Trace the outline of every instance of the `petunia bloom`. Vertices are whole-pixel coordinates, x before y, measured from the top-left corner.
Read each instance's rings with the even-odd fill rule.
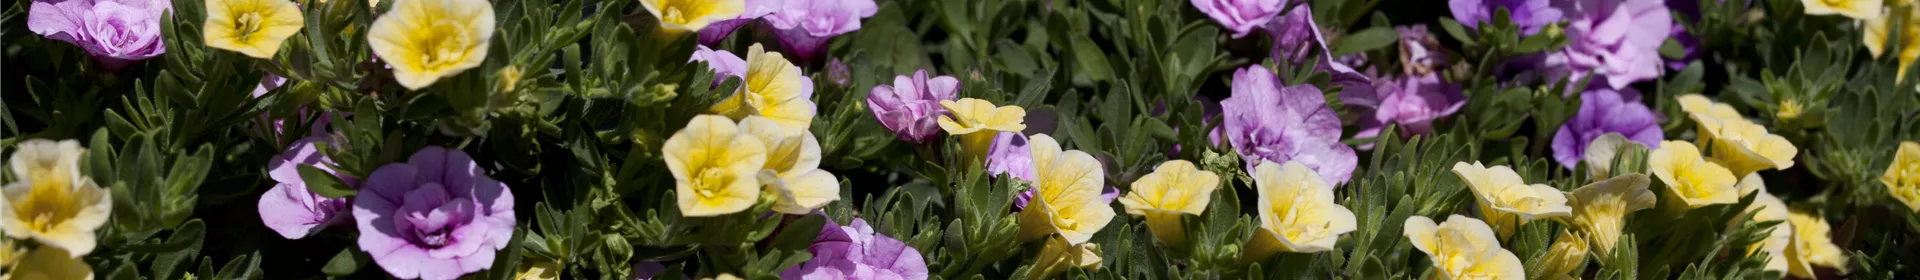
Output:
[[[745,78],[748,68],[745,60],[734,54],[728,51],[711,49],[703,45],[696,45],[695,50],[690,58],[690,63],[695,61],[706,62],[709,69],[715,72],[715,77],[712,83],[717,86],[730,77]]]
[[[1612,169],[1614,163],[1623,152],[1630,150],[1651,151],[1644,145],[1633,141],[1618,133],[1606,133],[1592,140],[1583,152],[1582,159],[1587,165],[1587,172],[1590,178],[1597,180],[1603,178],[1609,178],[1615,175]]]
[[[1292,1],[1286,0],[1190,0],[1191,4],[1202,12],[1234,33],[1233,38],[1243,37],[1254,30],[1267,25],[1271,21]],[[1300,8],[1307,8],[1303,4]]]
[[[1900,26],[1902,30],[1900,48],[1897,55],[1898,61],[1897,80],[1903,81],[1909,68],[1920,56],[1920,20],[1915,20],[1916,16],[1920,16],[1920,8],[1909,7],[1892,9],[1882,12],[1879,16],[1862,20],[1863,30],[1862,35],[1863,43],[1873,57],[1877,58],[1884,54],[1889,35],[1894,26]],[[1897,21],[1893,13],[1897,11],[1906,13],[1904,20]]]
[[[1437,74],[1376,80],[1376,93],[1380,95],[1382,100],[1371,116],[1363,116],[1362,130],[1355,135],[1356,138],[1377,137],[1388,123],[1398,124],[1402,136],[1429,134],[1432,130],[1434,120],[1454,114],[1465,105],[1466,99],[1458,85],[1442,82]]]
[[[9,271],[5,278],[14,279],[94,279],[95,275],[90,265],[83,261],[76,255],[54,246],[43,246],[32,251],[21,257],[18,264]]]
[[[855,218],[848,226],[838,226],[829,219],[807,251],[814,255],[812,259],[784,271],[779,275],[783,279],[928,279],[929,271],[923,257],[919,251],[899,240],[878,233],[863,219]]]
[[[1783,221],[1774,226],[1767,237],[1760,242],[1750,245],[1746,250],[1747,255],[1763,252],[1769,254],[1765,270],[1787,273],[1789,268],[1786,252],[1786,248],[1793,240],[1794,229],[1792,222],[1787,222],[1791,214],[1786,205],[1783,201],[1767,192],[1761,191],[1750,205],[1743,211],[1752,213],[1749,217],[1749,221],[1756,223],[1775,221]],[[1757,180],[1759,176],[1749,176],[1750,180]],[[1736,224],[1741,221],[1729,221]]]
[[[1626,174],[1586,185],[1573,190],[1569,204],[1574,209],[1570,225],[1587,238],[1593,251],[1608,254],[1612,253],[1625,225],[1627,215],[1634,212],[1655,207],[1658,198],[1648,189],[1651,179],[1643,174]]]
[[[938,118],[949,113],[939,102],[956,100],[960,84],[958,79],[951,76],[930,77],[927,71],[923,69],[915,72],[913,76],[896,76],[893,85],[877,85],[870,92],[866,100],[868,107],[883,126],[894,133],[901,140],[917,143],[923,143],[932,139],[939,131]]]
[[[758,43],[749,47],[746,62],[745,80],[733,94],[712,107],[710,112],[724,115],[736,121],[744,118],[749,115],[756,115],[772,119],[790,130],[807,130],[816,114],[814,103],[811,99],[814,89],[812,82],[801,73],[801,69],[785,59],[778,53],[766,52]]]
[[[1057,233],[1070,243],[1075,245],[1085,243],[1098,231],[1111,221],[1115,214],[1112,209],[1100,196],[1105,177],[1100,163],[1087,153],[1078,150],[1062,151],[1059,145],[1052,137],[1042,134],[1032,136],[1030,144],[1036,178],[1033,184],[1035,195],[1029,205],[1019,213],[1020,240],[1035,240]]]
[[[1658,77],[1663,69],[1662,58],[1658,52],[1673,24],[1673,18],[1662,0],[1567,0],[1558,4],[1569,20],[1566,29],[1568,44],[1561,52],[1546,55],[1544,63],[1554,76],[1575,79],[1594,73],[1595,84],[1613,89],[1621,89],[1634,82],[1649,80]]]
[[[377,264],[394,277],[405,279],[454,279],[466,274],[490,268],[498,250],[505,248],[510,241],[516,225],[514,196],[506,184],[488,177],[476,162],[463,151],[430,146],[413,154],[407,161],[387,164],[374,171],[366,180],[353,200],[353,212],[360,234],[357,243]]]
[[[370,27],[367,35],[369,46],[376,55],[391,66],[395,80],[408,90],[420,90],[440,80],[479,66],[488,55],[489,44],[496,28],[492,3],[484,0],[405,0],[395,2],[390,10],[380,16]]]
[[[97,185],[94,180],[81,174],[79,160],[85,151],[76,140],[55,141],[40,139],[31,139],[19,143],[8,164],[16,181],[3,186],[4,195],[0,201],[0,224],[8,238],[31,239],[43,245],[64,250],[71,259],[91,253],[97,244],[95,231],[106,223],[112,211],[112,200],[108,190]]]
[[[286,0],[206,0],[207,16],[203,25],[203,39],[208,47],[233,51],[255,58],[270,59],[280,48],[284,40],[296,33],[305,25],[304,16],[294,2]]]
[[[1325,96],[1313,85],[1280,86],[1276,76],[1263,67],[1252,66],[1237,71],[1232,82],[1232,96],[1222,101],[1224,113],[1223,134],[1241,156],[1248,170],[1253,170],[1260,161],[1286,162],[1296,161],[1314,170],[1335,186],[1347,182],[1357,165],[1358,157],[1352,148],[1339,142],[1341,135],[1341,124],[1338,115],[1326,105]]]
[[[1304,65],[1311,59],[1317,66],[1315,71],[1328,73],[1331,77],[1329,86],[1339,86],[1343,88],[1338,98],[1342,104],[1356,107],[1367,108],[1377,106],[1380,100],[1377,95],[1374,83],[1369,74],[1362,73],[1352,68],[1351,59],[1334,59],[1324,35],[1313,18],[1312,9],[1302,6],[1297,7],[1268,24],[1267,29],[1272,39],[1271,58],[1276,61],[1283,61],[1293,65]],[[1365,58],[1360,55],[1351,55],[1345,58]]]
[[[1024,119],[1026,115],[1025,109],[1011,105],[997,107],[988,101],[972,98],[964,98],[957,101],[940,100],[939,104],[951,114],[939,116],[937,123],[948,134],[961,137],[962,148],[970,155],[984,156],[988,151],[994,138],[1001,132],[1019,132],[1025,129]]]
[[[1794,144],[1783,137],[1769,133],[1766,128],[1741,118],[1715,118],[1699,113],[1689,114],[1698,126],[1699,140],[1709,150],[1714,161],[1730,170],[1734,177],[1738,178],[1757,171],[1770,169],[1781,170],[1792,167],[1798,151]]]
[[[1792,211],[1789,216],[1788,223],[1792,224],[1793,231],[1792,240],[1787,247],[1784,253],[1787,257],[1788,274],[1796,278],[1809,279],[1815,278],[1814,267],[1825,267],[1838,270],[1843,275],[1847,269],[1847,251],[1832,242],[1831,236],[1831,225],[1823,218],[1814,213]]]
[[[1634,142],[1656,149],[1665,136],[1657,118],[1649,108],[1639,102],[1626,100],[1623,94],[1635,96],[1640,94],[1630,89],[1625,89],[1619,92],[1603,88],[1596,88],[1583,93],[1582,102],[1578,112],[1558,129],[1553,139],[1552,146],[1554,159],[1565,168],[1571,170],[1584,158],[1588,146],[1601,136],[1610,133],[1617,133]]]
[[[699,28],[698,37],[700,45],[716,45],[726,38],[739,28],[743,27],[779,10],[784,2],[779,0],[744,0],[742,3],[743,9],[740,14],[730,19],[713,21],[703,28]]]
[[[329,173],[351,186],[357,186],[359,179],[338,172],[331,167],[335,162],[319,151],[317,145],[323,145],[327,143],[324,137],[309,137],[294,142],[286,151],[274,156],[268,163],[268,176],[277,183],[261,197],[258,203],[258,211],[263,224],[287,239],[300,239],[331,226],[347,222],[351,217],[347,199],[323,197],[310,191],[302,175],[298,171],[298,166],[311,166]]]
[[[1404,234],[1418,250],[1428,255],[1434,268],[1433,275],[1438,279],[1525,279],[1525,267],[1517,256],[1503,248],[1492,229],[1480,220],[1453,214],[1444,223],[1436,224],[1432,219],[1422,216],[1410,217],[1403,226]]]
[[[1031,151],[1029,147],[1029,137],[1019,132],[1000,132],[995,138],[985,162],[989,175],[998,176],[1008,176],[1026,181],[1033,181],[1034,179]],[[1016,208],[1023,207],[1025,203],[1016,203]]]
[[[713,115],[702,115],[695,117],[682,129],[669,138],[663,146],[663,154],[668,168],[676,182],[676,201],[682,215],[690,217],[705,217],[736,213],[746,209],[759,201],[760,187],[759,173],[768,160],[766,146],[762,141],[739,128],[734,122],[724,117]]]
[[[1913,211],[1920,212],[1920,144],[1912,141],[1905,141],[1900,144],[1893,161],[1887,168],[1880,180],[1886,187],[1889,195],[1902,203]]]
[[[740,15],[747,10],[744,0],[640,0],[643,9],[659,21],[659,28],[670,34],[680,34],[691,31],[698,31],[717,21],[733,18]]]
[[[1162,163],[1151,173],[1141,177],[1132,184],[1131,192],[1119,199],[1128,214],[1144,217],[1150,231],[1163,242],[1177,246],[1184,244],[1186,234],[1181,223],[1181,216],[1196,216],[1205,210],[1211,199],[1211,195],[1218,187],[1220,180],[1219,176],[1211,172],[1198,169],[1193,163],[1183,160],[1173,160]]]
[[[1683,113],[1692,114],[1703,114],[1702,116],[1712,119],[1740,119],[1744,118],[1738,111],[1729,105],[1722,103],[1716,102],[1700,94],[1687,94],[1676,97],[1676,102],[1681,106]]]
[[[1050,279],[1067,269],[1077,267],[1091,271],[1100,269],[1102,260],[1098,246],[1094,243],[1074,244],[1067,242],[1065,238],[1056,236],[1048,238],[1030,269],[1026,278],[1031,279]]]
[[[836,36],[852,32],[861,28],[861,19],[874,16],[879,7],[873,0],[786,0],[778,11],[764,17],[765,21],[776,30],[775,32],[785,48],[803,61],[814,61],[825,53],[828,40]]]
[[[1697,147],[1690,143],[1681,141],[1664,141],[1659,148],[1649,154],[1648,165],[1654,175],[1666,184],[1672,199],[1665,200],[1671,205],[1677,205],[1673,209],[1684,211],[1714,204],[1725,204],[1736,203],[1739,198],[1738,190],[1735,186],[1737,179],[1725,168],[1702,157]]]
[[[166,52],[161,32],[161,15],[172,8],[170,1],[129,0],[33,0],[27,15],[27,30],[50,39],[68,42],[87,52],[106,69],[110,71],[119,69],[131,63],[161,55]]]
[[[1542,28],[1563,19],[1561,10],[1552,5],[1553,0],[1451,0],[1448,4],[1454,20],[1467,27],[1476,28],[1481,24],[1489,24],[1493,22],[1495,13],[1502,8],[1508,10],[1510,21],[1521,29],[1523,35],[1532,35],[1536,33]]]
[[[1259,198],[1257,211],[1261,224],[1248,244],[1244,261],[1255,261],[1264,259],[1277,252],[1314,253],[1332,250],[1340,235],[1355,231],[1357,226],[1354,214],[1335,200],[1333,190],[1325,179],[1298,162],[1289,162],[1284,165],[1268,161],[1260,163],[1253,175]]]
[[[1478,162],[1471,163],[1457,162],[1453,167],[1453,172],[1466,182],[1475,197],[1480,210],[1489,225],[1503,238],[1510,236],[1522,225],[1537,219],[1572,216],[1573,208],[1569,206],[1566,195],[1553,187],[1542,184],[1526,184],[1520,176],[1507,166],[1486,167]]]
[[[768,186],[778,195],[773,207],[774,211],[790,214],[803,215],[818,209],[828,203],[839,199],[840,184],[833,174],[818,168],[821,160],[821,147],[815,135],[809,131],[801,130],[797,131],[784,129],[777,123],[764,117],[750,116],[740,121],[738,130],[755,138],[765,145],[766,161],[758,175],[761,183]]]
[[[1876,0],[1801,0],[1806,14],[1811,15],[1840,15],[1859,20],[1871,20],[1881,16],[1882,8],[1882,1]]]
[[[1546,276],[1542,279],[1568,280],[1579,279],[1574,273],[1586,263],[1590,249],[1589,243],[1574,232],[1563,229],[1549,247],[1547,254],[1544,259]]]

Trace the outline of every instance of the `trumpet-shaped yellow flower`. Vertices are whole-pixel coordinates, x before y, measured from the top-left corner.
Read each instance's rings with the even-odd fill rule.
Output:
[[[970,155],[983,158],[998,132],[1018,132],[1025,129],[1024,119],[1026,112],[1022,107],[1010,105],[997,107],[984,99],[964,98],[958,101],[942,100],[939,104],[951,112],[951,116],[939,116],[938,125],[949,134],[961,137],[963,149]]]
[[[1898,61],[1897,80],[1903,80],[1907,71],[1916,59],[1920,57],[1920,21],[1913,20],[1915,16],[1920,16],[1920,7],[1906,6],[1884,12],[1877,18],[1863,20],[1863,42],[1873,56],[1877,58],[1885,53],[1885,45],[1893,26],[1900,25],[1903,29],[1901,36],[1902,41],[1898,55]],[[1892,12],[1899,11],[1909,14],[1907,20],[1895,22]]]
[[[1667,199],[1669,204],[1680,206],[1675,210],[1689,210],[1708,205],[1734,203],[1739,199],[1735,178],[1731,172],[1715,163],[1706,161],[1692,143],[1678,141],[1663,141],[1659,147],[1649,155],[1648,164],[1654,175],[1667,185],[1667,189],[1676,199]]]
[[[1809,15],[1840,15],[1855,19],[1866,20],[1871,20],[1879,17],[1881,13],[1882,0],[1800,0],[1805,8],[1805,13]]]
[[[1797,149],[1793,144],[1783,137],[1769,133],[1765,128],[1744,119],[1723,119],[1718,122],[1702,121],[1701,139],[1711,139],[1708,145],[1713,159],[1730,170],[1735,177],[1743,177],[1753,172],[1770,169],[1782,170],[1792,167],[1794,163],[1793,159],[1797,154]]]
[[[53,280],[76,279],[94,279],[94,273],[90,266],[72,254],[57,247],[43,246],[24,255],[16,266],[7,274],[0,277],[13,280]]]
[[[395,80],[408,89],[417,90],[428,86],[443,78],[449,77],[480,65],[487,56],[491,37],[495,31],[495,14],[490,2],[483,0],[402,0],[394,2],[390,10],[373,22],[368,33],[369,47],[378,57],[391,65]]]
[[[1788,274],[1798,278],[1809,279],[1814,278],[1814,266],[1833,268],[1844,274],[1846,270],[1847,257],[1845,251],[1832,242],[1830,235],[1831,227],[1826,220],[1814,214],[1795,211],[1790,213],[1788,220],[1794,231],[1792,238],[1784,253],[1787,257]]]
[[[821,159],[821,149],[817,139],[811,132],[803,130],[788,130],[773,120],[757,116],[748,116],[740,124],[740,129],[766,145],[767,160],[760,173],[759,180],[780,195],[772,208],[779,212],[791,214],[806,214],[839,198],[839,181],[829,172],[818,169]]]
[[[1752,244],[1745,251],[1750,255],[1760,252],[1765,252],[1769,255],[1765,270],[1787,273],[1788,267],[1787,256],[1784,251],[1792,240],[1794,232],[1792,222],[1783,222],[1774,226],[1767,237],[1758,243]],[[1767,192],[1760,191],[1753,202],[1743,211],[1752,213],[1747,220],[1756,223],[1772,221],[1787,221],[1790,216],[1789,210],[1783,201]],[[1730,221],[1730,226],[1740,226],[1741,220]],[[1756,179],[1759,177],[1751,175],[1749,179]]]
[[[14,177],[20,180],[6,185],[0,192],[4,192],[4,199],[0,199],[0,225],[3,225],[6,236],[18,239],[31,239],[49,247],[57,247],[77,258],[91,252],[96,246],[95,231],[107,222],[112,206],[109,191],[96,185],[92,179],[80,175],[78,161],[84,151],[76,140],[55,141],[35,139],[20,143],[10,162]]]
[[[1071,244],[1075,245],[1087,242],[1095,232],[1106,226],[1116,214],[1100,197],[1100,192],[1104,185],[1104,175],[1101,164],[1087,153],[1075,150],[1063,152],[1055,139],[1043,134],[1032,136],[1029,142],[1035,177],[1033,199],[1020,213],[1021,240],[1033,240],[1057,233]]]
[[[203,40],[208,47],[238,52],[251,57],[263,59],[271,59],[281,46],[282,42],[299,31],[304,25],[304,18],[298,7],[292,1],[284,0],[206,0],[205,5],[207,16],[203,25]]]
[[[1184,244],[1185,233],[1180,222],[1182,216],[1199,215],[1209,204],[1212,193],[1217,189],[1220,179],[1217,175],[1211,172],[1200,170],[1192,163],[1184,160],[1172,160],[1161,164],[1154,172],[1141,177],[1132,184],[1132,192],[1118,199],[1128,214],[1145,217],[1149,230],[1162,241],[1174,245]]]
[[[1502,248],[1493,230],[1480,220],[1453,214],[1447,221],[1437,225],[1432,219],[1422,216],[1413,216],[1405,222],[1404,233],[1418,250],[1428,255],[1434,268],[1433,276],[1437,279],[1526,279],[1524,265],[1517,256]]]
[[[1590,247],[1587,241],[1574,233],[1563,229],[1551,246],[1549,251],[1544,260],[1546,267],[1546,275],[1543,279],[1569,280],[1578,279],[1575,272],[1586,263]]]
[[[1681,106],[1683,112],[1690,115],[1695,114],[1702,114],[1713,119],[1737,119],[1744,118],[1732,107],[1725,104],[1716,102],[1700,94],[1685,94],[1675,98]]]
[[[748,208],[758,201],[760,196],[758,174],[768,160],[765,145],[752,135],[744,135],[734,122],[724,117],[711,115],[701,115],[693,118],[687,126],[669,138],[664,145],[663,153],[669,170],[676,180],[677,205],[684,216],[695,217],[715,216],[740,212]]]
[[[1658,198],[1648,189],[1651,179],[1643,174],[1627,174],[1586,185],[1574,190],[1570,204],[1574,209],[1572,220],[1572,226],[1585,236],[1592,247],[1603,254],[1611,254],[1621,234],[1627,214],[1654,207]]]
[[[716,21],[733,19],[746,11],[745,0],[639,0],[644,9],[660,21],[661,30],[676,34],[691,31],[697,31]]]
[[[1300,163],[1290,161],[1283,165],[1268,161],[1264,161],[1256,167],[1253,176],[1259,196],[1257,212],[1262,223],[1247,246],[1245,261],[1258,261],[1278,252],[1312,253],[1332,250],[1340,235],[1354,231],[1356,227],[1355,216],[1350,210],[1334,201],[1333,188],[1318,173]]]
[[[552,280],[559,279],[560,270],[558,268],[558,264],[551,261],[534,261],[530,260],[522,264],[521,271],[515,275],[515,280]]]
[[[748,68],[743,83],[731,96],[712,107],[711,112],[725,115],[738,121],[750,115],[760,116],[773,120],[789,130],[807,130],[816,114],[815,105],[811,100],[813,89],[813,83],[801,73],[801,69],[790,62],[777,52],[766,52],[760,44],[749,46],[747,57]]]
[[[1522,225],[1536,219],[1571,216],[1572,209],[1567,203],[1566,195],[1555,188],[1542,184],[1527,185],[1520,176],[1507,166],[1486,167],[1479,163],[1458,162],[1451,170],[1466,182],[1474,194],[1482,214],[1502,239],[1510,236]]]
[[[1049,279],[1073,266],[1092,271],[1100,269],[1102,260],[1097,244],[1089,243],[1073,245],[1063,238],[1058,236],[1048,238],[1034,264],[1029,270],[1029,279]]]
[[[1893,161],[1880,179],[1882,183],[1886,185],[1889,195],[1901,202],[1915,212],[1920,212],[1920,143],[1909,141],[1901,143]]]

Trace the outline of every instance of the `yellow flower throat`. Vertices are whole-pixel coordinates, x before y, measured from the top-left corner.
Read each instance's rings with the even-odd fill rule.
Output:
[[[694,190],[699,197],[706,199],[711,199],[720,195],[716,192],[725,188],[727,184],[727,180],[724,169],[716,167],[707,167],[698,171],[692,181]]]
[[[235,36],[234,40],[243,43],[250,43],[252,40],[263,27],[263,17],[256,11],[250,11],[244,13],[239,16],[234,18]]]
[[[29,229],[38,232],[48,232],[53,230],[54,226],[74,217],[78,214],[78,203],[71,190],[70,179],[62,173],[54,170],[37,169],[33,171],[33,183],[28,197],[22,201],[17,201],[12,205],[14,214],[26,222]]]
[[[451,67],[465,60],[468,55],[468,46],[472,45],[473,38],[469,37],[466,28],[460,23],[449,19],[436,20],[422,32],[424,36],[416,38],[416,42],[420,45],[419,64],[425,70],[434,71]]]

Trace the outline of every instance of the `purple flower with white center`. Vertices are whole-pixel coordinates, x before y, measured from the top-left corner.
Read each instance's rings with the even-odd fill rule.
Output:
[[[1256,29],[1265,26],[1277,16],[1286,6],[1288,0],[1191,0],[1191,4],[1202,12],[1234,33],[1233,38],[1241,38]]]
[[[277,183],[260,198],[257,209],[263,224],[287,239],[301,239],[327,227],[343,223],[351,218],[347,210],[347,200],[343,198],[328,198],[312,193],[298,171],[298,166],[312,166],[339,178],[350,186],[358,185],[359,180],[349,175],[341,174],[331,167],[334,163],[330,158],[320,153],[316,146],[327,143],[323,137],[309,137],[297,141],[284,152],[271,158],[268,165],[268,176]]]
[[[1557,4],[1569,17],[1566,33],[1569,43],[1561,52],[1545,55],[1543,64],[1553,76],[1577,79],[1590,73],[1594,75],[1597,83],[1618,90],[1632,83],[1657,78],[1662,72],[1662,58],[1657,51],[1671,32],[1673,19],[1662,0],[1567,0]]]
[[[705,46],[697,46],[688,63],[695,62],[706,62],[710,70],[715,72],[714,85],[720,85],[727,77],[738,77],[743,78],[747,71],[748,67],[744,59],[735,54],[725,50],[717,50],[711,49]]]
[[[879,9],[873,0],[787,0],[778,11],[763,17],[774,28],[783,46],[802,61],[812,61],[824,53],[827,40],[833,37],[852,32],[861,28],[861,19],[873,16]]]
[[[896,135],[899,139],[915,143],[923,143],[937,136],[941,130],[937,123],[938,117],[949,113],[939,102],[945,100],[956,100],[959,87],[959,80],[950,76],[929,77],[929,73],[923,69],[915,72],[913,76],[900,75],[895,78],[893,85],[877,85],[871,90],[866,102],[869,108],[881,124]]]
[[[161,14],[171,9],[171,2],[162,0],[35,0],[31,4],[27,21],[28,30],[47,38],[68,42],[88,52],[107,70],[116,70],[131,63],[161,55],[166,51],[161,35]]]
[[[739,28],[749,24],[780,9],[782,4],[779,0],[744,0],[745,11],[740,15],[732,19],[716,21],[698,31],[699,44],[709,46],[715,45],[726,38]]]
[[[877,233],[862,219],[856,218],[847,226],[838,226],[830,218],[822,228],[814,243],[806,250],[815,257],[782,272],[780,278],[785,279],[927,279],[929,271],[923,257],[919,251],[899,240]]]
[[[1324,96],[1319,89],[1311,85],[1281,86],[1274,74],[1259,66],[1250,66],[1236,72],[1232,82],[1232,96],[1222,101],[1224,113],[1224,135],[1243,159],[1249,170],[1262,161],[1284,162],[1297,161],[1314,170],[1336,186],[1349,180],[1358,160],[1353,148],[1339,142],[1342,133],[1340,119],[1327,105]]]
[[[1581,106],[1578,112],[1558,129],[1552,143],[1553,158],[1565,168],[1571,169],[1583,159],[1586,149],[1593,140],[1607,133],[1618,133],[1635,142],[1645,145],[1650,149],[1657,149],[1659,144],[1664,138],[1658,119],[1648,107],[1638,102],[1640,94],[1630,89],[1616,91],[1604,88],[1595,88],[1583,93]]]
[[[1479,24],[1493,22],[1496,11],[1503,8],[1509,11],[1510,21],[1521,29],[1524,35],[1532,35],[1537,33],[1541,28],[1559,21],[1563,19],[1563,12],[1558,8],[1552,5],[1553,0],[1450,0],[1449,6],[1455,20],[1467,27],[1477,28]]]
[[[360,232],[357,244],[372,256],[375,262],[394,277],[405,279],[454,279],[465,274],[489,268],[494,261],[496,252],[507,245],[516,225],[513,195],[505,184],[490,178],[465,152],[430,146],[415,153],[404,163],[391,163],[381,167],[366,178],[353,202],[353,214]]]
[[[1267,29],[1273,38],[1272,58],[1277,61],[1284,61],[1294,65],[1301,65],[1309,59],[1316,59],[1316,71],[1328,72],[1331,77],[1330,85],[1341,86],[1343,89],[1339,96],[1342,104],[1361,107],[1370,107],[1377,106],[1379,101],[1371,77],[1354,69],[1343,61],[1335,58],[1331,55],[1323,33],[1312,19],[1311,9],[1304,6],[1292,10],[1278,19],[1271,22]],[[1364,56],[1349,56],[1342,59],[1364,60]]]

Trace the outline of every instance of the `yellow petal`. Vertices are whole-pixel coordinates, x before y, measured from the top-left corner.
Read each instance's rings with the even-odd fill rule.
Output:
[[[112,202],[109,191],[96,185],[92,179],[79,176],[77,161],[84,152],[74,140],[57,142],[45,140],[29,140],[20,144],[10,160],[13,169],[19,180],[0,189],[0,224],[9,238],[30,239],[49,247],[57,247],[77,258],[91,252],[96,246],[95,231],[105,224],[111,212]]]
[[[774,206],[775,211],[791,214],[802,215],[809,213],[824,206],[828,203],[839,199],[839,182],[830,172],[815,169],[810,172],[780,179],[779,192],[781,196]]]
[[[300,30],[304,23],[304,17],[293,2],[284,0],[206,0],[207,17],[203,25],[203,39],[208,47],[233,51],[256,58],[271,59],[287,38]]]
[[[1058,152],[1058,145],[1052,138],[1045,135],[1036,135],[1028,142],[1034,153],[1035,178],[1034,187],[1035,195],[1021,215],[1022,240],[1036,239],[1050,233],[1058,233],[1072,244],[1084,243],[1096,232],[1108,224],[1116,213],[1098,196],[1104,185],[1104,173],[1099,162],[1089,155],[1080,151]]]
[[[1508,166],[1485,167],[1478,163],[1457,162],[1453,169],[1454,173],[1467,182],[1488,222],[1502,237],[1509,236],[1520,226],[1535,219],[1571,216],[1572,208],[1568,206],[1565,194],[1552,187],[1541,184],[1526,185],[1522,178]]]
[[[661,28],[678,32],[697,31],[716,21],[731,19],[740,15],[745,11],[745,5],[743,0],[640,0],[642,7],[661,23]]]
[[[9,278],[15,280],[38,280],[43,279],[50,280],[73,279],[94,279],[94,274],[90,266],[76,257],[70,257],[72,254],[53,246],[44,246],[27,253],[10,273]]]
[[[1258,209],[1264,234],[1256,234],[1256,245],[1249,245],[1249,253],[1264,253],[1268,251],[1311,253],[1331,250],[1340,235],[1353,231],[1356,227],[1355,218],[1351,211],[1340,205],[1334,200],[1332,188],[1318,173],[1298,162],[1289,162],[1283,165],[1265,161],[1255,168],[1254,181],[1259,194]],[[1262,241],[1260,235],[1270,235],[1271,240]],[[1274,248],[1261,248],[1261,246],[1277,246]]]
[[[1884,174],[1881,178],[1881,182],[1887,187],[1888,194],[1908,207],[1915,212],[1920,212],[1920,143],[1908,141],[1901,143],[1892,162],[1887,168]]]
[[[1183,160],[1174,160],[1163,163],[1151,173],[1141,177],[1132,184],[1131,192],[1118,200],[1126,207],[1128,213],[1134,215],[1144,215],[1148,209],[1171,211],[1191,215],[1199,215],[1206,207],[1210,200],[1212,192],[1217,189],[1219,177],[1211,172],[1199,170],[1193,163]]]
[[[760,183],[756,175],[765,164],[767,157],[764,144],[754,137],[740,133],[739,129],[729,118],[713,115],[703,115],[694,117],[687,127],[676,133],[664,144],[664,154],[670,170],[676,177],[676,193],[678,205],[683,215],[693,217],[714,216],[734,213],[744,210],[758,201]]]
[[[1879,16],[1862,22],[1863,28],[1863,35],[1862,33],[1863,44],[1868,50],[1872,57],[1879,58],[1885,51],[1885,47],[1890,27],[1888,20],[1892,18],[1890,11],[1883,11]]]
[[[1574,190],[1570,203],[1574,208],[1573,225],[1590,240],[1591,246],[1604,254],[1610,254],[1615,246],[1623,228],[1625,216],[1633,212],[1650,208],[1656,205],[1656,197],[1649,189],[1650,178],[1643,174],[1627,174],[1583,186]]]
[[[1545,277],[1551,279],[1574,279],[1576,270],[1586,263],[1589,248],[1589,244],[1575,233],[1563,229],[1552,245],[1544,261],[1547,268]]]
[[[988,130],[1002,132],[1016,132],[1025,129],[1024,120],[1026,110],[1017,106],[1006,106],[996,107],[988,101],[972,98],[964,98],[957,101],[945,100],[940,101],[940,105],[949,110],[951,117],[943,116],[939,122],[942,128],[950,134],[961,135],[983,130]]]
[[[1746,251],[1748,255],[1764,252],[1769,255],[1765,270],[1785,273],[1789,270],[1788,257],[1785,252],[1786,248],[1793,240],[1793,226],[1791,222],[1776,224],[1771,230],[1768,236],[1759,243],[1750,245]],[[1756,223],[1770,221],[1785,221],[1789,219],[1790,213],[1784,202],[1769,193],[1762,191],[1757,194],[1753,203],[1743,210],[1752,213],[1749,220]],[[1733,226],[1740,225],[1739,221],[1731,221]],[[1758,178],[1758,176],[1750,176],[1750,178]]]
[[[1679,209],[1692,209],[1708,205],[1733,203],[1738,200],[1738,189],[1734,186],[1737,181],[1730,171],[1714,163],[1705,161],[1695,146],[1690,143],[1679,141],[1664,141],[1661,146],[1649,155],[1648,164],[1653,173],[1667,185],[1668,192],[1674,195],[1677,200],[1667,200],[1672,204],[1685,206]]]
[[[1583,156],[1583,160],[1587,165],[1589,176],[1593,178],[1605,178],[1612,177],[1611,169],[1616,158],[1620,152],[1638,147],[1637,149],[1646,149],[1640,143],[1631,141],[1620,134],[1609,132],[1593,140],[1587,147]]]
[[[1881,13],[1881,0],[1801,0],[1805,9],[1805,13],[1809,15],[1840,15],[1855,19],[1866,20],[1870,20],[1878,17]]]
[[[1516,256],[1501,247],[1494,231],[1483,221],[1454,214],[1444,223],[1437,225],[1431,219],[1421,216],[1415,216],[1408,219],[1403,228],[1405,234],[1419,250],[1428,255],[1432,261],[1436,278],[1445,279],[1525,279],[1525,268]]]
[[[1813,270],[1814,266],[1833,268],[1844,274],[1847,268],[1846,264],[1847,260],[1845,252],[1830,240],[1831,227],[1826,220],[1812,213],[1793,211],[1788,220],[1792,225],[1794,231],[1793,240],[1787,247],[1785,253],[1788,257],[1789,274],[1796,277],[1808,279],[1813,278]]]
[[[487,57],[488,47],[495,28],[494,11],[490,2],[483,0],[460,0],[426,1],[397,1],[390,10],[374,21],[368,34],[369,46],[379,58],[392,65],[394,78],[403,86],[411,90],[424,88],[442,79],[478,66]]]

